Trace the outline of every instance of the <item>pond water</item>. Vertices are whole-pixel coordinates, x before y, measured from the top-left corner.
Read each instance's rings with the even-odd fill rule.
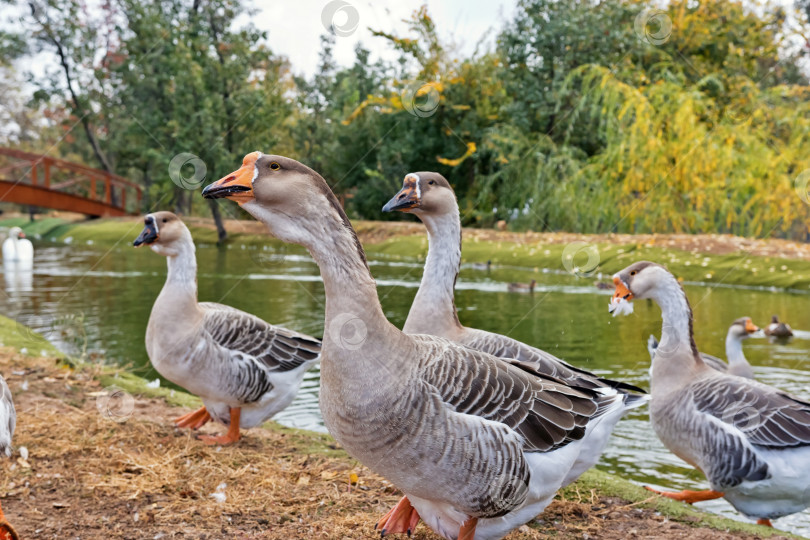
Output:
[[[145,329],[153,301],[162,287],[166,270],[166,259],[148,250],[123,246],[110,250],[74,245],[38,245],[33,273],[4,268],[4,294],[0,293],[0,312],[38,329],[63,348],[124,365],[151,380],[157,378],[148,361],[144,345]],[[503,333],[553,353],[571,363],[606,376],[648,388],[649,358],[645,344],[650,333],[660,335],[660,310],[648,302],[637,300],[633,316],[613,320],[606,311],[610,292],[595,289],[594,278],[580,278],[556,272],[513,267],[493,267],[489,272],[463,267],[459,279],[456,301],[464,325]],[[324,293],[318,270],[305,251],[294,247],[281,248],[230,246],[229,250],[203,245],[198,250],[200,301],[222,302],[257,315],[267,321],[316,336],[322,336]],[[724,339],[729,323],[740,316],[749,315],[762,327],[774,312],[798,329],[810,329],[810,295],[744,288],[685,285],[694,309],[696,340],[701,350],[724,358]],[[706,489],[704,478],[665,449],[650,428],[644,407],[620,422],[598,467],[640,483],[671,489]],[[800,331],[789,343],[772,343],[765,339],[749,339],[744,350],[759,379],[810,400],[810,333]],[[403,324],[421,276],[422,261],[370,257],[371,269],[379,283],[379,294],[387,317],[399,327]],[[318,371],[310,371],[296,401],[275,419],[289,426],[324,431],[317,405]],[[810,537],[810,510],[778,520],[778,528]],[[533,295],[508,293],[505,283],[515,281],[527,282],[534,278],[539,284]],[[738,519],[742,519],[724,500],[702,503],[698,506]]]

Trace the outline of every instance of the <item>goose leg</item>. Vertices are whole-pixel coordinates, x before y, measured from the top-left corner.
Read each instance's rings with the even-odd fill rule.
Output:
[[[174,420],[177,427],[182,428],[186,428],[197,429],[212,419],[206,408],[204,406],[199,409],[190,413],[184,415]]]
[[[648,490],[668,498],[690,504],[703,501],[711,500],[724,497],[724,493],[711,490],[707,490],[695,491],[685,490],[678,492],[670,492],[662,491],[651,488],[648,486],[643,486]]]
[[[234,443],[240,439],[240,423],[241,407],[236,407],[234,408],[230,408],[230,425],[226,434],[221,436],[200,435],[199,438],[205,443],[211,445],[221,444],[224,445]]]
[[[6,519],[0,505],[0,540],[19,540],[19,536],[14,529]]]
[[[765,518],[761,518],[757,520],[757,524],[760,525],[770,527],[772,528],[773,526],[770,520],[770,519]]]
[[[462,524],[458,536],[458,540],[473,540],[475,536],[475,532],[477,524],[477,518],[470,518]]]
[[[388,534],[405,533],[410,537],[413,532],[420,519],[419,514],[411,504],[406,495],[398,502],[396,506],[387,512],[378,522],[375,526],[375,530],[380,530],[381,538]]]

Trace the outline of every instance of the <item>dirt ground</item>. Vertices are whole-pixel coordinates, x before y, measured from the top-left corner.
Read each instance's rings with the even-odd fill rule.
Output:
[[[71,371],[53,359],[23,357],[8,349],[0,349],[0,373],[5,373],[17,406],[18,420],[13,458],[0,460],[0,499],[6,514],[23,539],[191,538],[196,539],[352,539],[377,537],[372,525],[401,496],[393,486],[341,452],[328,438],[275,428],[244,431],[242,441],[231,447],[207,447],[189,432],[174,428],[170,420],[186,412],[159,399],[128,396],[110,402],[109,393],[88,369]],[[554,537],[562,539],[750,539],[756,536],[723,532],[698,526],[694,517],[677,522],[617,498],[602,498],[592,492],[556,501],[534,521],[507,537],[512,540]],[[413,538],[425,540],[439,538],[421,524]],[[208,424],[202,432],[221,432],[222,426]]]

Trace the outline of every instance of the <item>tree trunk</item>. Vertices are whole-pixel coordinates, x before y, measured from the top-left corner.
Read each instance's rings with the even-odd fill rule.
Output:
[[[175,187],[173,210],[175,214],[182,215],[185,213],[186,204],[185,199],[187,195],[187,191],[179,187]]]
[[[214,219],[216,225],[218,237],[218,243],[224,242],[227,238],[227,233],[219,209],[218,204],[218,200],[212,199],[208,200],[212,215]]]
[[[32,16],[42,27],[47,33],[48,38],[56,49],[65,78],[67,88],[73,102],[74,113],[78,116],[94,155],[98,161],[102,169],[109,173],[114,174],[114,171],[107,157],[102,150],[97,138],[88,118],[92,110],[85,111],[77,96],[73,79],[67,57],[62,44],[51,29],[49,22],[40,20],[35,3],[29,1],[29,6]],[[114,189],[111,189],[111,204],[117,205],[117,197]]]

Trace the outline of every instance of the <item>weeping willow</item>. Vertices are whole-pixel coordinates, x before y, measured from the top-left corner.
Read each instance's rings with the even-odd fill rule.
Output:
[[[564,91],[577,92],[578,98],[568,120],[571,126],[584,116],[595,120],[593,127],[604,142],[604,148],[589,158],[573,175],[571,183],[589,188],[581,194],[588,199],[593,192],[602,194],[579,219],[588,219],[591,212],[618,216],[609,229],[621,232],[717,232],[751,236],[804,236],[810,224],[810,210],[801,196],[801,173],[810,167],[810,154],[807,150],[810,133],[810,108],[807,87],[777,86],[761,90],[751,81],[734,81],[746,90],[733,92],[735,99],[726,103],[702,90],[703,80],[690,88],[664,79],[639,89],[625,84],[605,67],[586,65],[569,74]]]

